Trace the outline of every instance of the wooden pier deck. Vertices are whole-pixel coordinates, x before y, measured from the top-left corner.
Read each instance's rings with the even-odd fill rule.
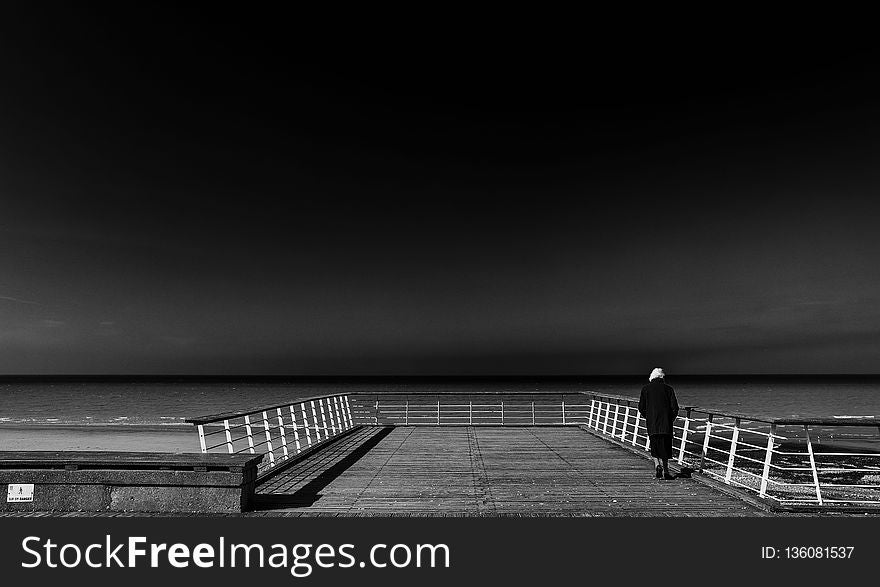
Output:
[[[257,489],[257,509],[267,515],[477,515],[710,516],[760,516],[769,514],[738,499],[688,478],[664,481],[654,479],[649,461],[577,427],[363,427],[258,485]]]

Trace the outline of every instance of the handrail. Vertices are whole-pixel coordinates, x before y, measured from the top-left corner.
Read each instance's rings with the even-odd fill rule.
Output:
[[[201,452],[226,452],[230,454],[259,453],[269,456],[258,465],[258,472],[262,474],[291,459],[357,427],[353,418],[348,394],[333,394],[302,398],[283,404],[254,408],[247,411],[229,412],[187,419],[195,425],[198,433]]]
[[[460,396],[464,395],[497,396],[587,395],[594,395],[638,404],[640,398],[590,391],[551,390],[538,392],[514,391],[385,391],[371,391],[359,390],[338,393],[306,396],[294,399],[296,403],[331,397],[369,395],[392,396]],[[813,417],[771,417],[749,413],[725,411],[693,405],[681,405],[680,409],[690,409],[703,413],[732,418],[737,418],[770,424],[786,425],[797,424],[845,426],[861,426],[880,425],[880,416],[866,416],[857,418]],[[203,424],[279,408],[287,406],[290,402],[255,407],[242,410],[190,417],[185,419],[186,423]]]
[[[795,417],[791,416],[783,417],[772,417],[743,412],[724,411],[713,408],[707,408],[695,405],[680,405],[680,410],[689,409],[703,413],[732,418],[737,418],[770,424],[787,425],[800,424],[846,426],[863,426],[880,425],[880,416],[842,417]],[[637,405],[640,398],[619,395],[588,391],[568,392],[600,396],[618,400],[631,402]]]
[[[310,401],[315,401],[329,397],[339,397],[347,395],[352,395],[352,392],[344,392],[346,393],[315,395],[298,398],[293,400],[280,403],[263,406],[254,407],[242,410],[224,412],[186,418],[184,422],[196,425],[216,422],[258,412],[274,410],[288,406],[292,403],[300,403]]]
[[[506,391],[459,392],[453,391],[409,392],[395,391],[349,391],[340,393],[316,395],[294,398],[296,403],[332,397],[363,395],[400,396],[442,396],[483,395],[490,396],[499,395],[520,395],[524,396],[547,395],[573,395],[586,393],[579,391],[541,392]],[[202,424],[215,422],[244,415],[286,407],[290,401],[276,404],[248,408],[243,410],[217,413],[186,418],[183,422],[193,424]]]
[[[743,414],[706,410],[693,406],[684,406],[673,424],[673,457],[680,465],[782,507],[857,508],[880,508],[880,440],[874,432],[880,432],[880,419],[872,417],[841,418],[811,417],[764,418]],[[626,412],[620,409],[621,396],[593,393],[586,428],[638,452],[649,452],[650,440],[641,415],[631,409],[635,398],[626,398]],[[857,427],[868,428],[870,433],[858,434]],[[846,434],[833,433],[838,427],[849,430]]]
[[[704,413],[712,413],[719,416],[739,418],[768,423],[772,423],[774,418],[758,415],[744,413],[719,411],[713,408],[704,408],[694,405],[680,405],[680,409],[690,409]],[[580,392],[585,394],[604,397],[617,400],[630,402],[638,405],[640,399],[630,396],[625,396],[587,391],[589,392]]]

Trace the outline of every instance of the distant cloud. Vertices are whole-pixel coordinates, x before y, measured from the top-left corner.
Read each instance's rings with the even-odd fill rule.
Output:
[[[0,296],[0,300],[29,305],[41,305],[40,303],[35,301],[25,300],[13,297],[7,296]]]
[[[99,325],[103,327],[110,327],[115,325],[115,322],[113,321],[103,321],[99,322]]]
[[[57,328],[65,325],[67,323],[64,321],[49,319],[44,319],[40,321],[40,325],[47,328]]]

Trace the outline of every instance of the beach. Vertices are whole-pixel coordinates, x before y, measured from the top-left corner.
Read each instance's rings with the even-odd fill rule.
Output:
[[[0,427],[0,451],[118,451],[179,453],[200,452],[197,435],[193,426],[170,426],[162,427],[140,426],[103,426],[99,425],[43,426],[5,425]]]

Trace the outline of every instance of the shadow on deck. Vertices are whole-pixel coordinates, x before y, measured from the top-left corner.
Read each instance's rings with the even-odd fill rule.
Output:
[[[297,515],[477,515],[714,516],[759,516],[768,514],[732,496],[719,492],[692,479],[656,480],[649,461],[576,427],[381,427],[365,426],[270,478],[257,487],[256,507],[268,514]]]

